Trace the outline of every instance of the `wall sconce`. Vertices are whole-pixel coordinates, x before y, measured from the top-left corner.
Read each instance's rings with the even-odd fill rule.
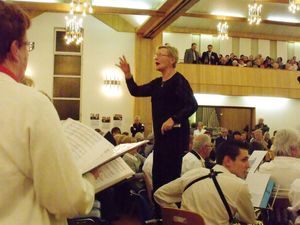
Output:
[[[120,88],[121,82],[120,80],[116,79],[106,79],[104,80],[104,84],[106,87],[113,88]]]
[[[121,76],[119,75],[119,71],[117,71],[113,69],[109,69],[104,71],[104,75],[103,77],[104,79],[102,87],[102,90],[104,94],[110,97],[119,96],[121,96],[122,92],[121,83]]]

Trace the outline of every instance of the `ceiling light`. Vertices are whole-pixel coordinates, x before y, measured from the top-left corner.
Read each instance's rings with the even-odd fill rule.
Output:
[[[70,3],[70,14],[72,15],[76,13],[77,14],[82,14],[82,16],[86,16],[87,12],[92,13],[93,13],[92,2],[91,0],[72,0]]]
[[[65,36],[66,44],[71,44],[69,43],[75,42],[77,46],[78,45],[82,42],[83,38],[83,30],[82,26],[83,20],[81,17],[77,18],[74,14],[72,17],[72,18],[65,17],[66,23],[66,32]]]
[[[220,23],[217,25],[218,36],[218,39],[225,40],[223,39],[228,39],[228,27],[229,27],[226,21],[222,22],[218,22]]]
[[[295,12],[300,10],[300,0],[289,0],[289,8],[288,6],[289,10],[290,11],[293,13],[297,13]]]
[[[257,4],[256,2],[253,4],[249,4],[248,7],[248,21],[250,25],[253,24],[259,25],[262,19],[261,18],[261,14],[262,4]]]

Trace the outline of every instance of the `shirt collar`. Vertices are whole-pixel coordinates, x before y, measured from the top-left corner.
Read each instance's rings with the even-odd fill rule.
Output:
[[[6,67],[0,64],[0,72],[2,72],[2,73],[7,75],[12,78],[17,82],[18,82],[17,76],[9,69]]]
[[[220,172],[224,172],[223,173],[234,177],[238,177],[236,175],[230,172],[227,168],[222,165],[217,164],[213,167],[214,171]]]

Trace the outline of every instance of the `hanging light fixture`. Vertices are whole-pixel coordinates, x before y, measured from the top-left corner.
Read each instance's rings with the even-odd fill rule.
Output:
[[[254,4],[249,4],[248,7],[248,21],[250,25],[254,24],[259,25],[262,19],[261,20],[261,16],[262,4],[257,4],[255,1]]]
[[[290,11],[293,13],[297,13],[295,12],[300,10],[300,0],[289,0],[289,8],[288,6],[289,10]]]
[[[70,3],[70,10],[69,15],[70,13],[71,18],[67,17],[65,18],[66,22],[66,28],[65,26],[66,32],[65,36],[66,44],[68,44],[75,42],[78,46],[83,40],[83,19],[86,15],[88,11],[89,14],[93,13],[92,2],[91,0],[72,0]]]
[[[222,22],[218,22],[220,23],[217,25],[218,36],[218,39],[225,40],[223,39],[228,39],[228,29],[229,27],[226,21]]]
[[[86,15],[88,11],[91,15],[93,13],[92,2],[91,0],[72,0],[70,3],[71,8],[70,10],[70,14],[72,15],[76,13],[78,14],[80,13],[83,15],[81,16],[86,16]]]
[[[68,44],[68,45],[73,42],[75,42],[77,46],[78,45],[82,42],[83,38],[83,27],[82,29],[83,18],[81,17],[78,18],[74,15],[70,18],[66,16],[65,18],[66,22],[66,32],[65,36],[66,44]]]

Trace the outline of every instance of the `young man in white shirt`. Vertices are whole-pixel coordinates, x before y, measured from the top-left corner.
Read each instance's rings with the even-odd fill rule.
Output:
[[[189,184],[199,178],[208,175],[210,171],[204,168],[198,168],[185,173],[182,177],[163,186],[156,191],[154,196],[156,201],[160,206],[177,208],[176,203],[181,202],[181,209],[187,210],[198,213],[203,217],[205,224],[214,225],[229,225],[229,216],[212,179],[208,178],[198,181],[194,183],[186,189]],[[231,211],[232,215],[238,215],[239,220],[248,224],[251,224],[255,222],[255,216],[250,194],[247,185],[243,179],[246,177],[249,166],[247,145],[237,142],[228,141],[221,144],[217,150],[217,165],[213,168],[215,172],[221,172],[216,177],[217,181],[219,184]]]

